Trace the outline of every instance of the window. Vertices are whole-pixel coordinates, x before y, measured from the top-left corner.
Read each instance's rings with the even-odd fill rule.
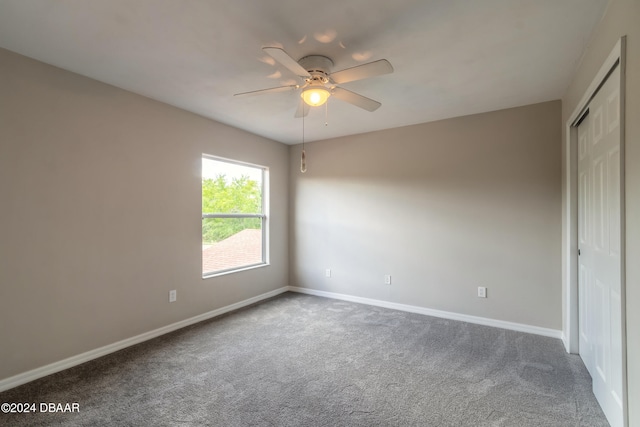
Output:
[[[203,277],[230,272],[254,266],[266,264],[266,231],[265,186],[267,175],[266,168],[203,155],[202,160],[202,269]]]

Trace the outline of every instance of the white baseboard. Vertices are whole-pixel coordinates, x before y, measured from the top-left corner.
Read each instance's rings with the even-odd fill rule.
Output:
[[[561,330],[557,330],[535,326],[505,321],[450,312],[403,304],[349,295],[304,288],[288,286],[290,291],[318,296],[342,300],[376,306],[425,315],[477,324],[528,333],[560,339],[564,338]]]
[[[10,389],[29,382],[103,356],[174,331],[252,304],[288,291],[290,287],[283,287],[272,291],[190,318],[111,344],[38,368],[1,380],[0,381],[0,392]]]

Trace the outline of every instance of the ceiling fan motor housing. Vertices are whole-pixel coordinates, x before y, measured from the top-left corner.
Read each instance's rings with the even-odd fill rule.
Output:
[[[298,61],[299,65],[309,72],[311,78],[307,80],[310,82],[321,82],[325,85],[329,80],[328,76],[334,64],[330,58],[318,55],[311,55],[302,58]]]

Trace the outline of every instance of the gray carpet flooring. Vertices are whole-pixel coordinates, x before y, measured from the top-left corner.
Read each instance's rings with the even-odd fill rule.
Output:
[[[301,294],[287,293],[256,305],[175,332],[1,393],[0,402],[30,402],[79,403],[79,413],[0,414],[0,424],[14,426],[458,426],[608,426],[592,393],[590,377],[578,356],[566,354],[560,341],[556,339]]]

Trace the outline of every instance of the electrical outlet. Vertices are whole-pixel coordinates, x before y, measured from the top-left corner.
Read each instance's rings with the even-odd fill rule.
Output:
[[[169,292],[169,302],[175,302],[177,299],[177,292],[176,290],[172,290],[170,291]]]
[[[387,285],[391,285],[391,275],[385,275],[384,278],[384,284]]]
[[[478,297],[481,298],[487,298],[487,288],[485,287],[478,287],[477,294]]]
[[[325,271],[325,277],[330,278],[331,276],[331,269],[328,269],[328,267]]]

